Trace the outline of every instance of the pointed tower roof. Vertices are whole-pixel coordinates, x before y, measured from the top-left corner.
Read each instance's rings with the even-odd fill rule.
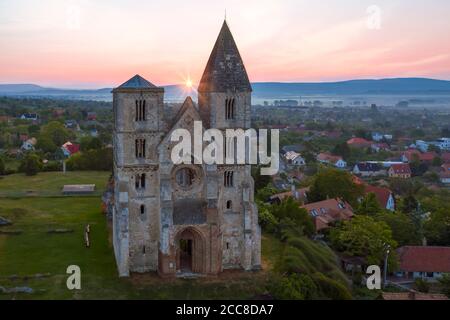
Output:
[[[142,89],[157,88],[157,87],[147,80],[140,76],[141,75],[136,74],[136,75],[118,87],[118,88],[131,89]]]
[[[224,21],[220,32],[208,61],[199,85],[198,92],[217,92],[236,91],[241,92],[252,91],[251,85],[244,65],[235,42],[226,21]]]

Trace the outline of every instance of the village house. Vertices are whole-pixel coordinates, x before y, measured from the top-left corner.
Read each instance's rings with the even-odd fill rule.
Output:
[[[389,145],[385,143],[375,143],[371,145],[372,152],[373,151],[377,153],[381,151],[389,151],[390,149]]]
[[[334,223],[338,221],[346,220],[350,220],[354,215],[352,207],[348,203],[338,198],[334,199],[328,199],[323,201],[307,204],[302,206],[303,209],[304,207],[313,218],[316,232],[319,232],[330,227]]]
[[[396,301],[407,300],[421,300],[425,301],[438,300],[448,300],[450,299],[446,296],[442,294],[430,293],[423,293],[412,290],[411,290],[407,292],[382,292],[380,299],[385,300],[392,300]]]
[[[363,162],[355,165],[353,169],[353,174],[358,175],[362,177],[370,177],[383,176],[387,175],[387,170],[379,164],[377,163]]]
[[[372,132],[372,140],[375,141],[379,142],[383,140],[392,140],[393,138],[393,136],[389,134],[383,134],[378,132],[374,132],[373,134]]]
[[[80,145],[78,144],[73,144],[73,143],[69,141],[67,142],[61,146],[61,150],[62,150],[65,157],[69,157],[74,154],[80,151]]]
[[[20,116],[20,119],[25,120],[34,121],[38,121],[39,117],[37,113],[25,113]]]
[[[440,179],[440,181],[444,184],[450,184],[450,163],[446,163],[441,166],[441,167],[439,175]]]
[[[28,134],[19,134],[19,139],[22,143],[28,140],[29,138]]]
[[[395,164],[391,166],[388,172],[389,177],[392,178],[401,178],[406,179],[411,178],[411,170],[409,164]]]
[[[378,187],[374,186],[368,184],[357,176],[353,175],[352,179],[354,183],[363,187],[364,189],[364,196],[370,193],[374,193],[379,204],[381,208],[386,209],[390,211],[395,211],[395,198],[393,193],[390,189],[382,187]]]
[[[421,140],[416,140],[415,145],[418,149],[424,152],[428,151],[429,147],[431,146],[435,146],[441,149],[442,150],[450,150],[450,138],[441,138],[434,141],[430,141],[428,142]]]
[[[367,148],[371,147],[372,143],[372,142],[367,140],[363,138],[352,138],[347,141],[347,145],[350,147],[357,148]]]
[[[275,194],[270,197],[269,202],[272,204],[279,204],[284,200],[290,197],[291,197],[296,200],[301,202],[304,203],[307,201],[307,192],[309,192],[310,188],[308,187],[303,188],[295,189],[295,186],[292,186],[291,191]]]
[[[418,160],[422,162],[430,164],[438,155],[434,152],[427,152],[421,153],[420,151],[413,149],[409,149],[402,154],[401,160],[406,163],[409,163]]]
[[[64,116],[65,110],[60,108],[58,109],[54,109],[52,113],[52,116],[55,118],[59,118],[63,116]]]
[[[445,163],[450,163],[450,152],[444,152],[442,153],[441,153],[440,157],[444,164]]]
[[[77,121],[72,119],[68,120],[66,120],[64,124],[65,128],[70,129],[77,129],[79,127]]]
[[[332,165],[338,168],[345,168],[347,165],[346,160],[345,162],[341,156],[336,156],[329,153],[319,153],[316,158],[317,161],[323,164],[327,164]]]
[[[0,123],[10,123],[12,121],[12,117],[5,115],[0,115]]]
[[[445,273],[450,273],[450,247],[426,246],[405,246],[397,249],[397,254],[399,261],[399,271],[395,273],[397,277],[399,277],[413,280],[419,278],[431,281],[434,281],[438,279]]]
[[[364,187],[364,192],[366,195],[370,193],[376,194],[375,195],[377,200],[381,208],[391,211],[395,211],[395,199],[393,194],[391,190],[387,188],[373,186],[371,185],[365,184]]]
[[[298,153],[293,151],[289,151],[285,153],[285,158],[288,164],[295,166],[302,166],[306,165],[305,159]]]
[[[22,144],[21,149],[24,151],[31,151],[35,149],[35,145],[37,144],[37,139],[33,137],[27,140]]]
[[[88,112],[87,115],[86,120],[91,121],[96,121],[97,117],[96,113],[94,112]]]

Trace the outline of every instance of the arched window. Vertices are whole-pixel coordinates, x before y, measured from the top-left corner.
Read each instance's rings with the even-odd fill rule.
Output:
[[[145,189],[146,185],[146,175],[145,173],[141,175],[140,180],[140,184],[141,188]]]
[[[146,175],[145,173],[143,174],[137,174],[135,177],[135,186],[137,190],[141,189],[145,189],[146,185]]]
[[[234,182],[233,179],[233,171],[225,171],[224,174],[224,186],[227,187],[233,187]]]
[[[232,201],[230,200],[229,199],[226,203],[226,209],[232,209]]]
[[[141,100],[135,100],[135,121],[146,121],[146,100],[139,99]]]
[[[146,206],[142,205],[140,207],[140,213],[143,214],[145,213],[145,207]]]
[[[187,187],[192,185],[195,176],[194,171],[188,168],[180,168],[176,173],[176,180],[177,184],[183,187]]]
[[[145,158],[146,140],[144,139],[136,139],[135,142],[135,152],[136,158]]]
[[[227,120],[231,120],[235,118],[235,98],[226,98],[225,101],[225,119]]]

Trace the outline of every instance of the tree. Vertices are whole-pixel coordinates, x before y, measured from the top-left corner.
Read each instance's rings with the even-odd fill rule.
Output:
[[[6,171],[4,159],[1,156],[0,158],[0,175],[4,175]]]
[[[446,296],[450,298],[450,274],[446,273],[448,274],[444,274],[439,280],[440,286],[441,284],[441,289],[442,293],[446,295]]]
[[[32,135],[36,135],[38,134],[40,130],[40,126],[35,124],[31,124],[33,125],[28,126],[28,131],[29,135],[34,136]]]
[[[399,246],[412,245],[417,245],[421,243],[421,238],[420,231],[410,216],[404,213],[400,212],[390,212],[384,211],[377,214],[374,218],[378,221],[384,222],[391,228],[392,232],[393,239],[397,242]]]
[[[382,210],[377,199],[375,194],[373,193],[368,193],[362,200],[356,210],[357,215],[358,214],[369,215],[374,215],[381,212]]]
[[[46,153],[54,153],[57,149],[58,148],[56,144],[53,142],[52,138],[48,135],[41,134],[37,142],[36,148]]]
[[[312,218],[306,210],[306,209],[299,207],[299,204],[291,196],[280,203],[280,204],[272,206],[272,214],[279,222],[279,234],[287,232],[294,231],[298,235],[304,235],[311,236],[315,230]]]
[[[100,139],[96,137],[83,137],[80,142],[80,150],[83,151],[87,151],[92,150],[101,149],[103,144],[102,143]]]
[[[270,289],[269,289],[276,299],[285,300],[311,300],[317,298],[318,293],[318,289],[311,277],[307,275],[303,274],[296,274],[295,273],[283,277],[277,276],[274,277],[271,282]]]
[[[432,166],[435,167],[440,167],[443,163],[443,159],[442,161],[441,157],[435,157],[432,162]]]
[[[65,128],[63,124],[57,121],[51,121],[46,125],[41,128],[41,130],[40,139],[43,135],[45,137],[49,137],[53,142],[56,146],[60,146],[65,143],[70,136],[70,132]]]
[[[66,165],[69,170],[102,170],[107,171],[112,170],[113,162],[112,149],[108,148],[101,149],[95,150],[90,150],[86,152],[81,153],[77,153],[73,155],[67,160]]]
[[[320,171],[316,175],[307,195],[309,202],[315,202],[325,200],[329,198],[341,198],[355,207],[358,205],[358,199],[363,196],[363,187],[354,183],[351,174],[347,172],[335,169],[328,168]]]
[[[441,150],[440,147],[439,147],[435,145],[429,145],[428,148],[428,150],[426,151],[430,152],[434,152],[438,154],[441,154]]]
[[[429,219],[425,221],[424,226],[424,233],[427,240],[430,245],[446,246],[450,246],[450,209],[443,207],[431,213]]]
[[[256,198],[262,202],[268,202],[270,197],[276,193],[278,192],[270,182],[268,185],[263,188],[259,189],[260,190],[255,190],[256,192]]]
[[[342,156],[344,160],[346,160],[350,157],[351,153],[351,149],[350,148],[346,142],[342,142],[344,143],[337,144],[334,148],[332,152],[337,155]]]
[[[33,153],[28,153],[23,159],[20,165],[19,170],[24,173],[28,176],[32,176],[37,174],[38,172],[42,170],[42,164],[41,160],[37,154]]]
[[[430,285],[426,280],[419,278],[421,279],[416,279],[414,282],[414,286],[417,291],[424,293],[428,293],[430,290]]]
[[[330,238],[335,249],[348,255],[353,256],[366,258],[368,264],[373,264],[380,265],[384,260],[387,246],[390,246],[391,250],[389,257],[389,261],[391,268],[395,265],[395,252],[394,250],[397,246],[397,242],[393,239],[391,230],[385,222],[377,221],[373,217],[359,215],[354,217],[351,221],[346,221],[339,227],[331,229]]]
[[[410,194],[405,197],[402,200],[400,204],[401,211],[404,213],[410,213],[416,211],[418,208],[419,204],[416,198],[411,194]]]

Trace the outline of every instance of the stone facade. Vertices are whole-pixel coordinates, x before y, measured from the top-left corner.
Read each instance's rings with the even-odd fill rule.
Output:
[[[188,129],[193,137],[194,121],[202,121],[203,129],[250,128],[251,86],[241,58],[228,26],[224,23],[200,82],[198,107],[189,96],[175,115],[164,108],[164,90],[137,75],[113,90],[113,103],[115,120],[114,141],[114,179],[113,242],[119,276],[129,276],[130,272],[145,272],[156,271],[162,276],[173,276],[178,273],[189,272],[215,275],[226,269],[254,270],[260,268],[260,228],[258,224],[258,211],[254,201],[254,186],[250,165],[221,165],[189,164],[175,165],[171,160],[171,150],[176,143],[170,141],[171,134],[176,128]]]

